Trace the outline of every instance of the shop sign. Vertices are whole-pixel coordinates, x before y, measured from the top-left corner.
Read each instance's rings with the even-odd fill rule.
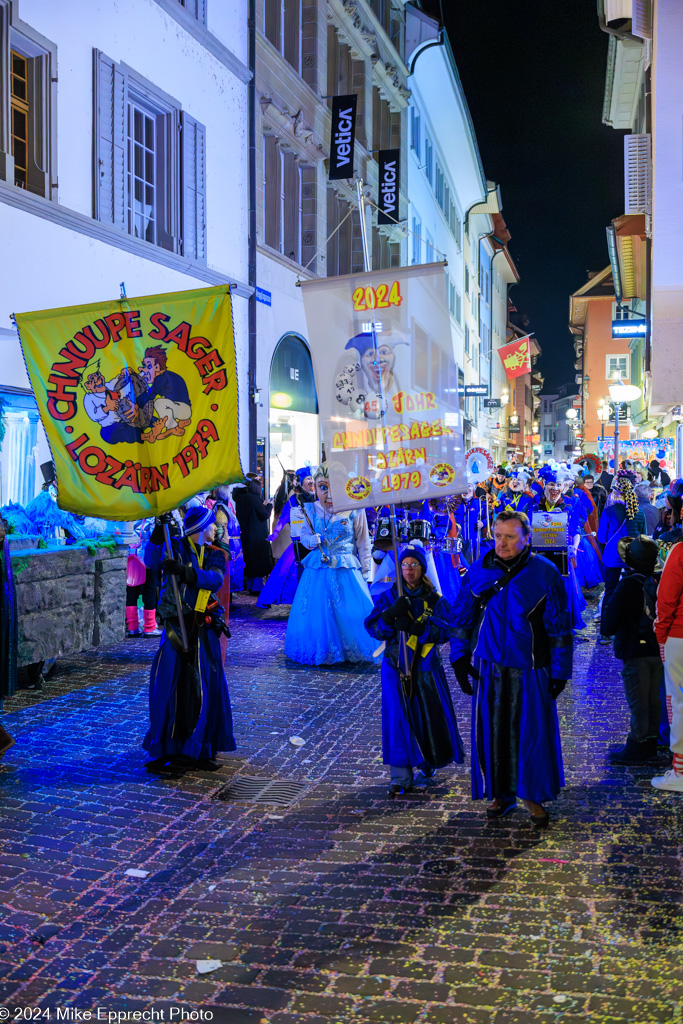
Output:
[[[329,171],[329,180],[340,180],[352,178],[354,168],[355,123],[357,100],[357,95],[337,96],[333,97]]]

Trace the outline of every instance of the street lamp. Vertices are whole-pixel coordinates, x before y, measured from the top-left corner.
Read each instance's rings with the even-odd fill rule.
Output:
[[[615,416],[614,451],[614,469],[615,475],[618,471],[619,465],[619,403],[635,401],[641,396],[641,389],[637,386],[624,383],[622,380],[618,378],[609,383],[608,387],[610,399],[614,406]]]
[[[602,447],[601,454],[604,453],[605,431],[605,423],[609,420],[610,414],[609,403],[603,398],[601,398],[597,409],[597,416],[601,423],[601,434],[600,439]]]

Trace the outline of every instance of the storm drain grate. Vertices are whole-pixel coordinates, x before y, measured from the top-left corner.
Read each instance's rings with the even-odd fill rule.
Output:
[[[216,798],[223,801],[237,801],[284,806],[290,805],[303,795],[308,787],[306,783],[295,782],[277,779],[265,779],[261,777],[241,776],[234,779],[216,793]]]

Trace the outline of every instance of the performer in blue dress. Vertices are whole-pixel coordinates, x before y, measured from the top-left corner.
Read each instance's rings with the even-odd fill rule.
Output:
[[[316,499],[313,474],[314,470],[307,466],[299,469],[296,474],[293,492],[289,495],[270,539],[272,541],[288,524],[291,539],[278,559],[274,568],[266,581],[257,601],[257,607],[267,608],[275,604],[292,604],[302,571],[301,560],[307,553],[300,543],[301,530],[304,520],[304,513],[302,506],[307,509]]]
[[[565,781],[555,700],[572,673],[572,639],[566,593],[560,573],[552,563],[530,550],[530,524],[524,513],[501,512],[494,525],[495,548],[470,567],[451,618],[452,631],[451,658],[456,678],[463,691],[472,695],[472,798],[491,800],[486,816],[495,819],[515,810],[517,797],[525,804],[535,828],[546,828],[549,820],[542,803],[556,799]]]
[[[224,629],[223,611],[216,599],[226,571],[224,554],[210,547],[215,535],[215,514],[207,507],[194,507],[186,513],[182,538],[172,538],[173,556],[162,563],[164,574],[158,613],[165,627],[151,668],[149,700],[150,726],[142,745],[154,760],[147,766],[152,770],[162,770],[169,764],[176,768],[196,766],[208,770],[216,770],[221,766],[215,759],[218,752],[235,750],[229,693],[222,665],[219,638]],[[183,653],[180,637],[180,626],[170,576],[177,578],[190,653]],[[157,544],[163,536],[163,527],[158,523],[151,538]]]
[[[372,661],[375,646],[365,630],[364,622],[372,607],[372,601],[364,575],[370,571],[370,541],[364,509],[334,513],[326,466],[322,466],[316,473],[315,482],[318,501],[306,507],[311,524],[304,520],[300,541],[310,552],[303,561],[304,570],[292,604],[285,641],[285,654],[293,660],[305,664],[333,664],[346,661],[357,662]]]
[[[546,558],[555,561],[563,575],[568,599],[572,630],[576,631],[584,629],[586,625],[581,615],[587,603],[576,580],[575,562],[580,538],[580,513],[575,503],[562,495],[562,485],[567,476],[566,471],[559,464],[543,466],[539,472],[544,484],[543,497],[537,500],[530,511],[530,520],[535,512],[544,512],[567,515],[567,534],[561,549],[556,552],[542,551]],[[532,549],[534,544],[532,535]]]
[[[382,740],[383,762],[390,766],[390,797],[401,795],[413,787],[415,768],[419,768],[423,777],[431,777],[437,769],[453,762],[462,763],[464,754],[450,693],[438,648],[453,636],[449,621],[451,610],[449,604],[432,586],[426,574],[427,565],[424,547],[411,543],[399,554],[404,594],[399,598],[396,584],[381,594],[364,624],[371,635],[385,643],[381,672],[382,694]],[[407,635],[405,650],[401,640],[401,630]]]

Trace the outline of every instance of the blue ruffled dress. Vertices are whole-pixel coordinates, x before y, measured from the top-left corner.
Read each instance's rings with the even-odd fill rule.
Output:
[[[293,544],[290,542],[283,553],[278,559],[274,568],[269,575],[256,603],[257,607],[262,608],[272,605],[281,604],[292,604],[298,585],[298,569],[294,553]]]
[[[314,532],[322,537],[323,554],[331,561],[324,562],[313,533],[306,522],[302,528],[301,543],[311,551],[303,560],[303,571],[290,611],[285,642],[285,656],[303,664],[318,665],[345,662],[371,662],[376,645],[365,630],[364,621],[372,609],[372,599],[362,573],[357,551],[355,526],[358,518],[365,515],[362,510],[332,514],[325,511],[318,501],[307,510]],[[363,558],[369,563],[369,541]]]

